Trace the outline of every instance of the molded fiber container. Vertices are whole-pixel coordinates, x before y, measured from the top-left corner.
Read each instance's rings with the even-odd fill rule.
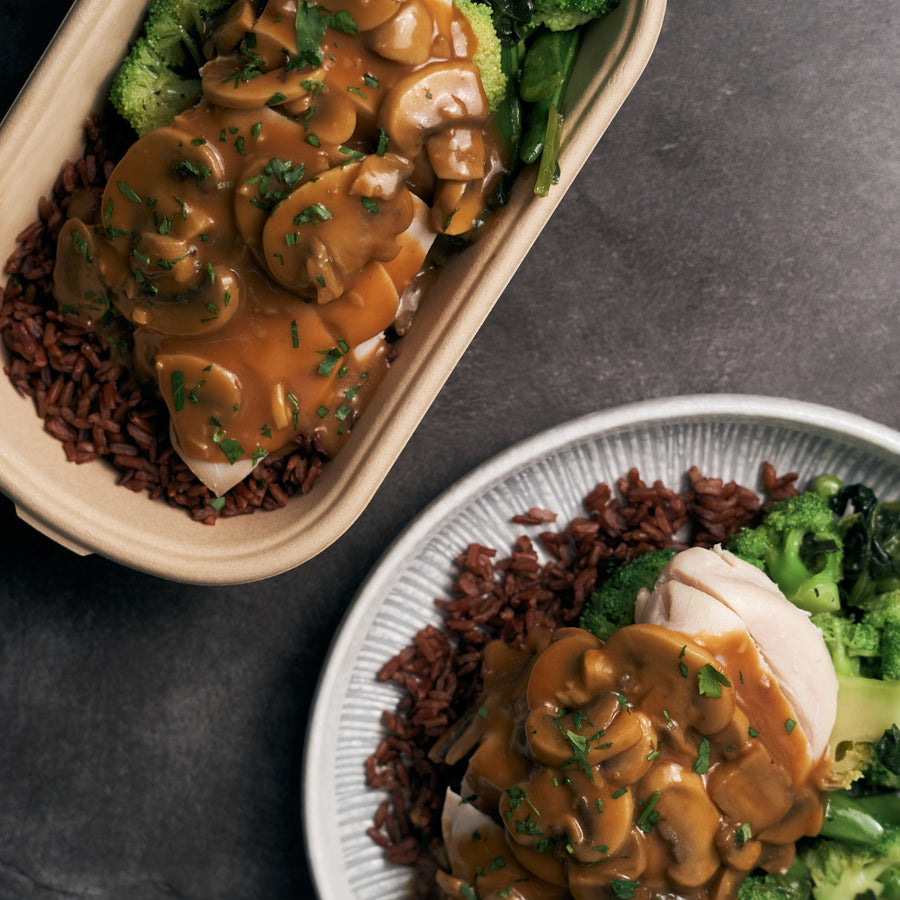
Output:
[[[101,460],[79,466],[66,460],[61,443],[47,434],[30,398],[21,397],[6,377],[0,377],[0,489],[14,501],[20,517],[61,544],[80,554],[96,553],[138,570],[173,580],[214,585],[255,581],[278,574],[305,562],[339,538],[361,514],[566,191],[642,73],[656,43],[665,12],[665,0],[625,0],[619,8],[590,27],[568,90],[566,122],[560,154],[561,179],[546,199],[533,195],[533,173],[526,172],[482,239],[450,263],[419,310],[413,330],[399,343],[399,356],[341,453],[326,468],[310,494],[292,497],[285,508],[222,520],[212,528],[192,521],[186,512],[116,485],[116,472]],[[81,156],[83,122],[91,112],[100,112],[112,75],[139,27],[148,3],[137,0],[81,0],[75,3],[0,128],[0,259],[5,260],[16,248],[16,235],[36,218],[39,198],[48,194],[64,162]]]

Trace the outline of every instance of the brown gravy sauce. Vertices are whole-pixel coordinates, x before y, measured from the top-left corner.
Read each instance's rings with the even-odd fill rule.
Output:
[[[98,297],[104,297],[134,326],[133,372],[139,380],[156,384],[169,409],[179,447],[189,456],[219,463],[289,450],[300,435],[313,436],[323,453],[334,456],[387,371],[392,353],[384,334],[396,317],[402,293],[420,271],[434,233],[470,231],[501,168],[499,144],[491,136],[487,101],[472,56],[477,46],[469,25],[452,3],[432,0],[348,0],[343,4],[360,26],[356,35],[327,27],[320,65],[296,65],[295,0],[270,0],[258,15],[252,3],[236,2],[213,37],[220,54],[203,68],[204,102],[135,142],[115,169],[97,210],[68,222],[60,239],[55,280],[58,302],[95,325]]]
[[[460,794],[496,824],[455,838],[448,849],[453,871],[439,880],[448,897],[458,897],[463,884],[475,884],[477,895],[525,898],[594,898],[609,896],[610,881],[636,882],[634,897],[647,900],[663,897],[709,900],[733,898],[743,878],[756,866],[783,872],[793,860],[795,840],[819,832],[823,813],[821,788],[828,760],[811,760],[806,740],[778,686],[769,677],[747,635],[716,635],[694,639],[655,625],[638,624],[619,629],[605,644],[581,628],[531,634],[527,651],[516,651],[497,641],[484,652],[484,691],[470,722],[437,750],[452,764],[469,758]],[[703,694],[704,676],[711,676],[715,686]]]

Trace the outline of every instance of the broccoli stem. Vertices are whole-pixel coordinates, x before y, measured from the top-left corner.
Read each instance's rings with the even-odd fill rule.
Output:
[[[857,798],[852,797],[844,791],[836,791],[828,794],[826,799],[823,824],[820,832],[820,836],[850,841],[866,845],[873,845],[884,835],[884,828],[872,810],[864,807]],[[900,806],[895,797],[894,802],[895,806]]]
[[[900,722],[900,682],[848,675],[838,673],[839,688],[836,719],[831,738],[832,747],[844,741],[861,741],[875,743],[895,723]]]

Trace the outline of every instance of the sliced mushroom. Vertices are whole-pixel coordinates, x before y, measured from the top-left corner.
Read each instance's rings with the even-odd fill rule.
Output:
[[[360,275],[365,265],[372,260],[391,260],[401,250],[396,239],[411,223],[414,211],[411,195],[406,190],[387,201],[375,201],[350,195],[350,189],[359,171],[359,162],[332,169],[297,189],[271,213],[263,229],[263,248],[265,261],[273,277],[286,287],[302,295],[315,296],[320,303],[326,303],[342,295]]]
[[[425,144],[430,163],[438,179],[456,181],[470,181],[482,178],[484,174],[485,150],[482,129],[470,126],[458,126],[441,131],[428,137]]]
[[[257,10],[253,0],[237,0],[228,9],[225,15],[213,33],[213,42],[217,55],[227,54],[236,48],[247,32],[251,30],[257,21]]]
[[[414,66],[421,65],[429,59],[434,22],[427,6],[420,0],[406,0],[392,17],[369,32],[366,36],[367,45],[384,58]]]
[[[250,77],[245,76],[246,58],[238,52],[214,58],[203,66],[200,71],[204,96],[209,103],[233,109],[253,109],[263,107],[271,107],[308,98],[310,94],[309,84],[321,78],[321,71],[300,70],[281,68],[256,72]]]
[[[668,843],[673,859],[666,871],[676,887],[698,889],[714,876],[721,863],[714,843],[721,824],[719,811],[710,799],[703,778],[698,774],[675,764],[663,763],[654,767],[652,771],[642,782],[640,799],[646,803],[658,791],[657,798],[653,809],[658,815],[658,823],[655,827]]]
[[[367,197],[378,200],[392,199],[398,195],[404,187],[413,170],[413,165],[407,160],[393,153],[386,153],[382,156],[372,154],[365,157],[361,162],[356,176],[350,187],[349,192],[352,196]]]
[[[53,280],[55,298],[63,310],[75,312],[88,327],[98,322],[107,312],[109,308],[106,291],[106,285],[96,261],[100,251],[95,240],[93,229],[78,219],[69,219],[63,225],[59,234]]]
[[[187,351],[163,352],[156,358],[156,373],[161,395],[167,404],[179,448],[189,457],[224,461],[229,446],[222,441],[241,404],[244,389],[239,376],[203,355]],[[204,428],[193,427],[198,419],[204,423]],[[212,453],[218,447],[219,453]]]
[[[379,112],[379,124],[389,136],[391,148],[402,155],[412,158],[420,152],[426,137],[436,132],[456,125],[476,125],[484,122],[488,115],[488,104],[477,66],[467,61],[431,63],[398,80],[386,97]]]
[[[208,334],[222,327],[232,318],[239,307],[241,300],[239,282],[233,271],[224,266],[213,266],[204,276],[204,282],[199,286],[192,286],[172,295],[142,296],[137,298],[117,297],[117,307],[136,326],[164,334],[181,337]]]
[[[341,8],[346,10],[355,22],[359,31],[368,31],[378,26],[393,16],[399,8],[402,0],[342,0]]]

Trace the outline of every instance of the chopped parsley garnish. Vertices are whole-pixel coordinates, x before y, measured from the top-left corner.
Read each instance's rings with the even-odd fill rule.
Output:
[[[797,724],[796,721],[789,717],[785,722],[785,728],[787,733],[791,734]]]
[[[173,402],[175,410],[180,412],[184,407],[185,396],[184,393],[184,374],[182,370],[173,370],[171,377],[173,396]]]
[[[239,442],[232,438],[224,438],[218,441],[220,447],[230,464],[233,465],[243,456],[244,451]]]
[[[327,27],[349,34],[358,34],[358,27],[356,22],[350,13],[345,10],[340,10],[332,15],[324,15],[323,19]]]
[[[93,260],[89,251],[87,240],[83,234],[73,229],[71,232],[72,241],[75,251],[81,255],[86,262],[90,264]]]
[[[655,807],[660,797],[660,791],[656,790],[646,803],[643,810],[636,820],[635,824],[642,832],[649,833],[658,821],[659,814]]]
[[[731,681],[711,664],[706,664],[698,671],[698,687],[701,695],[714,699],[721,698],[721,686],[731,687]]]
[[[201,182],[206,180],[212,173],[211,169],[203,164],[198,164],[186,159],[178,162],[175,167],[175,171],[180,175],[195,177]]]
[[[141,197],[137,193],[127,182],[121,181],[117,181],[117,185],[120,191],[126,199],[139,204],[143,202]]]
[[[293,223],[296,227],[310,222],[326,221],[332,217],[332,213],[326,207],[321,204],[315,204],[306,208],[294,217]]]
[[[697,758],[691,769],[698,774],[706,774],[709,768],[710,762],[710,743],[708,738],[704,736],[700,741]]]

